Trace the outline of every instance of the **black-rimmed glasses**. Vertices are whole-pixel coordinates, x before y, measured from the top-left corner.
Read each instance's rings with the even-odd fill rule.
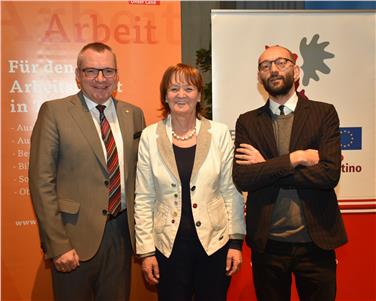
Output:
[[[85,74],[85,76],[88,78],[94,79],[95,78],[98,76],[99,72],[102,72],[103,77],[108,78],[112,78],[116,75],[117,71],[117,69],[113,68],[105,68],[101,69],[97,68],[84,68],[80,70]]]
[[[259,71],[263,72],[267,72],[271,70],[273,62],[275,64],[277,68],[281,71],[285,70],[288,66],[288,62],[292,62],[290,63],[295,64],[291,59],[281,57],[274,60],[266,60],[260,63],[259,63],[258,67]]]

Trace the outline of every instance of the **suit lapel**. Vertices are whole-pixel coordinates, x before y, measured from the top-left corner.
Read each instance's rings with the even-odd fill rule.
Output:
[[[197,174],[205,160],[208,154],[211,142],[211,132],[210,134],[209,130],[211,127],[210,123],[207,119],[203,118],[201,120],[199,132],[197,136],[197,141],[196,150],[193,168],[192,172],[191,179],[194,179],[197,175]]]
[[[128,176],[128,168],[126,168],[127,164],[127,157],[131,155],[132,150],[133,134],[134,130],[133,129],[133,122],[132,115],[130,109],[126,105],[126,104],[120,101],[114,100],[114,102],[116,109],[119,125],[123,140],[123,145],[124,171],[124,177],[126,183]]]
[[[270,158],[278,156],[278,151],[275,139],[274,131],[273,129],[271,113],[269,107],[269,102],[268,100],[264,107],[261,108],[258,114],[258,126],[257,130],[259,134],[263,138],[261,144],[258,149],[262,152],[265,152],[266,157]]]
[[[160,155],[165,164],[169,170],[174,176],[177,179],[179,179],[179,175],[176,163],[175,156],[173,151],[173,147],[171,142],[167,135],[166,126],[166,120],[163,120],[158,123],[157,128],[157,147]]]
[[[107,171],[107,168],[102,148],[101,142],[94,124],[91,114],[88,109],[81,91],[70,101],[73,105],[70,112],[78,127],[81,131],[84,137],[85,137],[103,168]]]
[[[290,151],[295,150],[296,147],[301,134],[304,127],[307,123],[310,115],[308,112],[309,108],[308,104],[308,100],[303,100],[299,97],[298,102],[296,108],[294,112],[294,118],[291,135],[290,142]]]

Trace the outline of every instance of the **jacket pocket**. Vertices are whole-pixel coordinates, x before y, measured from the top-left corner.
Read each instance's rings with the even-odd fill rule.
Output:
[[[58,202],[58,207],[60,212],[71,214],[77,214],[79,211],[80,207],[80,203],[77,202],[69,199],[59,199]]]
[[[155,207],[153,220],[154,222],[154,231],[155,233],[159,233],[163,232],[163,230],[167,222],[168,214],[168,206],[161,202],[159,202],[159,204]]]
[[[207,207],[209,219],[214,230],[220,230],[226,227],[228,219],[226,209],[223,198],[216,198],[209,202]]]
[[[133,134],[133,139],[137,139],[141,137],[142,131],[139,131]]]

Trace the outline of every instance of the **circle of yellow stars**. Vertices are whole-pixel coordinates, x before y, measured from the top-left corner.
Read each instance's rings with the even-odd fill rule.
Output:
[[[339,131],[341,135],[346,135],[346,133],[349,137],[349,141],[350,139],[349,143],[342,144],[341,142],[341,148],[344,149],[348,148],[349,147],[353,144],[354,140],[353,134],[348,130],[343,129]]]

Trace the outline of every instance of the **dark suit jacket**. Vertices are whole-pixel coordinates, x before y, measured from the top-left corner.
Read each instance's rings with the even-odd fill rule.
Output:
[[[46,102],[41,106],[31,139],[31,147],[29,172],[31,197],[38,221],[42,246],[47,258],[58,256],[73,248],[77,250],[80,260],[88,260],[94,256],[98,249],[102,238],[107,217],[104,213],[108,206],[108,177],[105,159],[102,148],[100,139],[81,92],[66,98]],[[127,103],[114,100],[119,124],[123,139],[124,157],[124,164],[125,188],[128,218],[132,244],[134,247],[134,194],[135,176],[137,156],[140,133],[145,126],[143,113],[139,108]]]
[[[279,156],[274,135],[272,123],[272,114],[269,108],[269,101],[264,106],[240,115],[236,124],[236,148],[241,143],[247,143],[257,148],[264,157],[266,162],[244,166],[233,163],[233,180],[239,190],[248,192],[247,201],[247,243],[253,248],[260,252],[264,251],[270,228],[273,208],[280,188],[292,188],[296,189],[302,201],[304,216],[311,239],[319,247],[326,250],[333,249],[345,243],[347,239],[334,188],[339,181],[341,156],[340,145],[339,122],[337,114],[333,105],[299,98],[295,111],[290,143],[290,153],[296,150],[315,149],[319,151],[320,161],[316,166],[292,168],[288,154]]]

